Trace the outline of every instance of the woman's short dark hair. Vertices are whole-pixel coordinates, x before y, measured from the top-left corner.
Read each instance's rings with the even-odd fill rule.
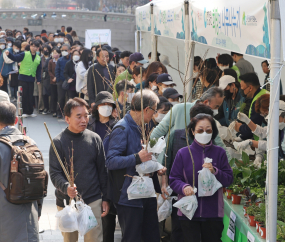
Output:
[[[153,82],[154,82],[154,80],[155,82],[159,74],[157,73],[152,73],[145,82],[145,88],[149,88],[150,85],[148,84]]]
[[[158,99],[159,97],[159,103],[157,105],[157,110],[162,109],[164,110],[162,111],[169,111],[173,106],[168,100],[168,99],[163,96],[159,96]]]
[[[14,104],[7,101],[3,101],[1,102],[0,103],[0,123],[3,125],[14,125],[16,118],[16,108]]]
[[[88,111],[89,107],[89,106],[85,100],[81,98],[77,97],[76,97],[72,99],[70,99],[68,100],[64,108],[64,116],[70,117],[71,116],[71,112],[73,108],[77,107],[81,107],[85,106],[87,109]]]
[[[80,57],[80,61],[82,61],[84,66],[86,70],[87,70],[89,66],[88,62],[89,64],[89,56],[94,54],[93,53],[90,49],[84,49]]]
[[[43,35],[42,39],[45,43],[48,42],[48,39],[44,36]]]
[[[142,68],[142,76],[146,70],[146,68],[140,66],[136,66],[133,70],[133,75],[134,75],[138,76],[140,73],[140,68]]]
[[[195,131],[195,128],[198,122],[202,120],[206,119],[211,123],[213,132],[211,140],[213,140],[217,137],[218,133],[218,131],[215,120],[214,119],[211,115],[202,113],[199,114],[192,118],[190,124],[188,126],[188,130],[190,138],[194,140],[195,137],[194,136],[192,132],[193,131]]]
[[[208,106],[202,103],[196,103],[190,110],[190,120],[197,115],[201,113],[203,113],[211,115],[213,118],[213,110]]]
[[[52,50],[53,53],[54,49],[58,54],[61,54],[61,51],[58,47],[54,47]]]

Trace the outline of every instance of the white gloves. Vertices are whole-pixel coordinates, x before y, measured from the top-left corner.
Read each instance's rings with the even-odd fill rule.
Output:
[[[257,125],[256,129],[252,133],[259,137],[261,139],[263,139],[267,137],[267,126],[263,127],[262,127],[258,125]]]
[[[244,151],[248,146],[249,148],[249,144],[250,140],[244,140],[246,141],[238,142],[233,142],[233,144],[236,150],[240,152]]]
[[[263,140],[259,140],[258,143],[258,149],[262,151],[266,151],[267,149],[267,141]]]
[[[251,121],[246,114],[239,112],[237,115],[237,119],[247,124],[247,126],[250,122]]]
[[[240,142],[244,140],[239,136],[234,139],[235,142]]]
[[[234,122],[231,122],[228,128],[229,132],[230,130],[231,135],[233,138],[236,137],[237,131],[236,133],[235,126],[236,121],[232,121]]]
[[[258,149],[256,149],[256,157],[253,164],[254,164],[255,167],[259,169],[261,168],[261,166],[264,156],[263,158],[263,154],[266,153],[262,150]]]

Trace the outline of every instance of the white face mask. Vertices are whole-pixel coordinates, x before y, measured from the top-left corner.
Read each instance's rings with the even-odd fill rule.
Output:
[[[219,66],[220,70],[223,71],[224,71],[224,70],[229,68],[229,66]]]
[[[135,94],[136,93],[127,93],[128,97],[127,98],[127,102],[130,103],[131,103],[132,100]]]
[[[5,49],[5,44],[1,44],[3,45],[0,45],[0,47],[2,50]]]
[[[76,55],[74,56],[73,57],[73,61],[76,61],[74,62],[79,61],[80,57],[81,56]]]
[[[171,102],[171,103],[174,107],[177,103],[178,104],[180,103],[178,101]]]
[[[14,47],[13,51],[16,53],[20,52],[19,51],[19,49],[15,49]]]
[[[112,113],[112,107],[108,105],[103,105],[105,106],[100,106],[98,110],[99,114],[103,116],[104,117],[109,117]]]
[[[157,91],[157,86],[152,86],[151,90],[155,91],[156,89]]]
[[[158,116],[154,118],[157,123],[160,123],[165,116],[167,114],[158,113]]]
[[[213,117],[214,116],[218,114],[218,109],[212,109],[213,113]]]
[[[54,42],[58,43],[59,42],[59,38],[55,38],[54,41]]]
[[[195,137],[196,141],[200,143],[201,144],[208,144],[211,140],[212,136],[212,132],[211,134],[207,134],[204,130],[204,132],[200,134],[198,133],[195,134]]]
[[[67,56],[68,54],[68,52],[66,51],[62,51],[62,56]]]
[[[110,63],[109,64],[113,66],[115,66],[115,65],[114,61],[110,61]]]
[[[7,43],[8,47],[12,47],[12,43],[8,43],[8,45]]]
[[[58,42],[62,43],[63,41],[64,43],[64,38],[58,38]]]

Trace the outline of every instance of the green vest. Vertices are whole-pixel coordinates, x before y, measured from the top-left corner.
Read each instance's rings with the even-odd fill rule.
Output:
[[[265,94],[270,93],[265,89],[261,89],[261,90],[253,99],[251,103],[249,111],[249,116],[247,117],[251,118],[252,107],[254,102],[260,97]],[[254,136],[254,140],[258,141],[259,139],[259,137],[255,135],[252,136]]]
[[[233,69],[235,72],[236,70],[237,76],[237,78],[240,83],[240,81],[239,76],[240,78],[240,72],[238,67],[237,66],[234,66],[230,68]]]
[[[33,62],[32,57],[32,55],[30,51],[26,51],[25,54],[24,58],[21,63],[21,68],[20,66],[19,74],[29,76],[36,77],[36,74],[37,68],[41,61],[41,59],[39,55],[36,55],[36,56]]]

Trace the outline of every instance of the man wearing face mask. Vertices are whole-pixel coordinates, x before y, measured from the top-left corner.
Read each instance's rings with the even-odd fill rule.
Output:
[[[58,96],[58,100],[59,106],[57,104],[57,117],[58,119],[62,119],[63,118],[62,113],[65,103],[65,98],[66,92],[67,91],[62,88],[62,85],[65,79],[64,75],[64,71],[66,63],[71,59],[70,54],[70,45],[64,44],[63,43],[61,50],[62,57],[58,59],[55,70],[55,74],[57,85]]]
[[[126,80],[130,81],[132,78],[133,71],[136,66],[143,67],[144,63],[145,64],[149,62],[143,58],[145,57],[141,54],[142,53],[136,52],[129,56],[129,65],[127,69],[117,77],[115,81],[115,85],[121,80],[127,79]],[[118,95],[116,92],[116,97],[118,97]]]
[[[172,78],[169,74],[165,73],[163,73],[158,76],[156,81],[158,89],[159,89],[158,92],[159,95],[163,95],[164,91],[171,87],[176,86],[176,85]]]
[[[251,101],[248,105],[250,111],[246,112],[243,109],[242,112],[244,113],[255,123],[261,126],[265,121],[263,117],[255,111],[255,103],[258,98],[267,93],[268,92],[264,89],[260,89],[260,83],[258,78],[256,74],[254,73],[248,73],[240,76],[241,82],[240,81],[241,87],[241,95],[248,99],[251,99]],[[241,134],[240,137],[242,140],[251,139],[253,135],[249,127],[245,124],[239,123],[241,122],[236,122],[235,125],[235,130]],[[256,140],[258,140],[258,137],[255,137]],[[246,108],[247,111],[248,109],[248,108]]]
[[[183,96],[177,92],[177,90],[173,88],[168,88],[163,92],[163,96],[168,99],[169,103],[170,102],[174,107],[175,105],[180,103],[179,100],[181,98],[183,98]]]
[[[109,58],[109,52],[103,47],[102,49],[98,49],[96,52],[97,59],[98,63],[91,65],[87,71],[88,71],[87,76],[87,87],[89,99],[89,102],[91,106],[95,105],[95,100],[98,93],[102,91],[108,91],[112,92],[110,85],[113,81],[115,77],[114,68],[114,67],[108,64]],[[92,61],[92,57],[91,56],[90,61]]]
[[[133,91],[135,87],[133,85],[129,84],[127,80],[121,80],[123,81],[119,81],[116,85],[116,90],[118,94],[118,98],[117,100],[119,105],[120,111],[120,117],[123,118],[124,116],[124,104],[125,106],[125,115],[130,109],[130,105],[131,99],[128,98],[129,95],[131,97],[132,94],[134,94]],[[125,85],[127,85],[126,88],[126,94],[125,91]]]
[[[40,56],[36,54],[37,51],[40,46],[38,41],[33,40],[30,45],[30,51],[26,51],[15,55],[7,50],[5,52],[7,57],[16,62],[21,62],[21,67],[19,71],[19,79],[22,84],[22,98],[23,116],[24,118],[29,117],[36,117],[37,115],[33,113],[33,99],[34,83],[36,79],[38,86],[41,81],[41,60]]]
[[[59,32],[61,33],[58,33],[58,43],[59,43],[63,44],[64,42],[65,34],[63,32]]]
[[[11,48],[13,45],[14,39],[11,37],[7,37],[6,40],[6,44],[7,48]]]

